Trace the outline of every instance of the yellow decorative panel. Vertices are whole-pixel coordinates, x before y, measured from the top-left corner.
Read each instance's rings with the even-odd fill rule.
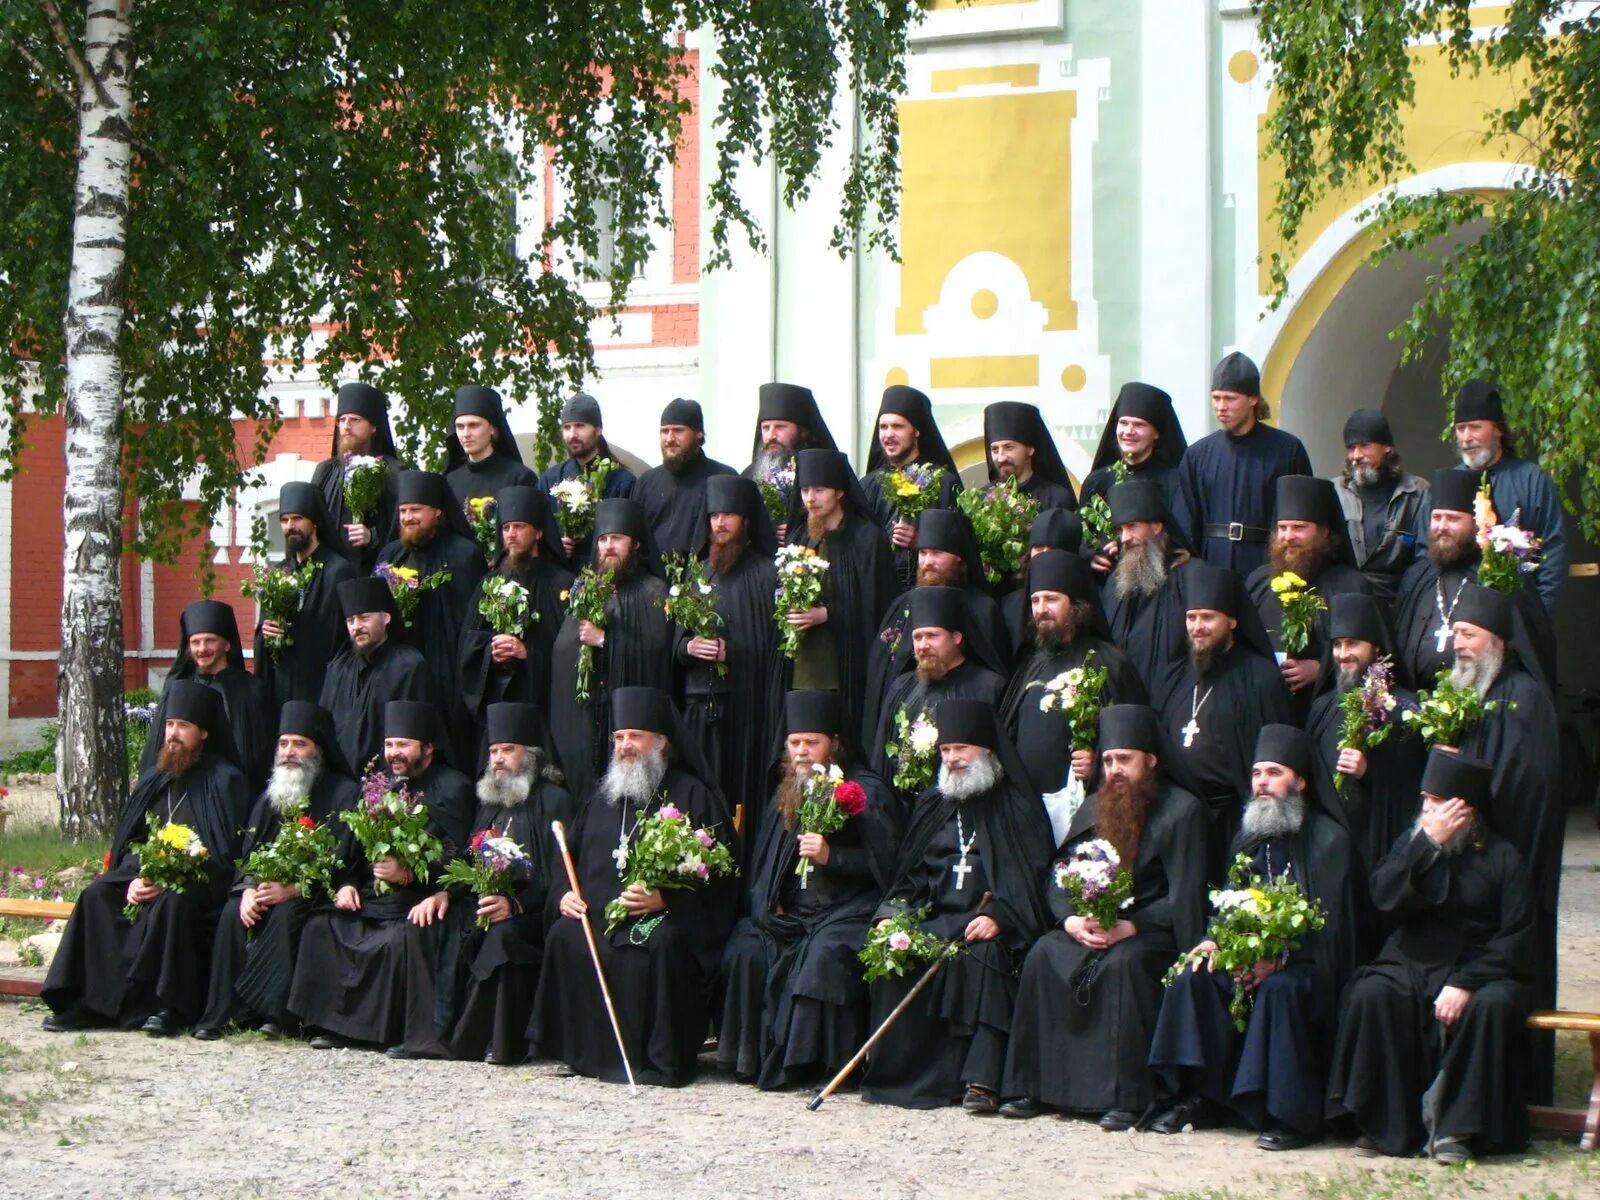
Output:
[[[935,358],[930,361],[930,379],[933,388],[1014,387],[1036,387],[1039,381],[1039,361],[1037,355],[989,355],[985,356]]]
[[[1040,73],[1039,65],[1035,63],[965,68],[953,68],[933,71],[931,77],[931,91],[935,93],[951,93],[963,88],[997,84],[1005,84],[1015,87],[1035,87],[1039,85]]]

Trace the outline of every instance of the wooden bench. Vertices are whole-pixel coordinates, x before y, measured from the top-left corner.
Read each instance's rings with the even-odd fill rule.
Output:
[[[72,902],[20,899],[0,897],[0,917],[64,920],[71,916],[74,906]],[[42,980],[32,976],[10,975],[0,972],[0,996],[21,997],[37,997],[41,992]]]
[[[1571,1031],[1587,1033],[1589,1037],[1593,1075],[1588,1111],[1529,1106],[1530,1122],[1540,1128],[1581,1134],[1579,1145],[1583,1150],[1595,1150],[1600,1143],[1600,1013],[1553,1010],[1544,1010],[1531,1013],[1527,1021],[1528,1029],[1546,1031]]]

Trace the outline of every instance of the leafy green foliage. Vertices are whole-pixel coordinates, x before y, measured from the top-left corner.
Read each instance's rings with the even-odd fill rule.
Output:
[[[498,385],[513,403],[538,400],[543,453],[559,447],[556,398],[592,370],[590,282],[609,283],[609,306],[619,304],[669,218],[659,182],[694,114],[684,30],[708,30],[714,39],[715,168],[707,188],[711,262],[724,262],[734,228],[760,243],[756,221],[734,189],[738,164],[773,156],[790,202],[805,196],[825,144],[845,126],[855,146],[834,239],[837,248],[886,244],[896,193],[895,98],[903,88],[907,28],[921,15],[918,0],[681,0],[513,5],[481,0],[452,4],[328,0],[295,6],[147,0],[131,7],[135,48],[132,194],[120,353],[127,377],[125,484],[142,503],[136,549],[165,560],[205,527],[265,450],[278,420],[265,398],[269,360],[311,357],[329,387],[350,366],[406,404],[397,434],[407,455],[437,465],[454,388],[469,381]],[[60,412],[66,379],[62,313],[70,259],[76,125],[74,55],[81,54],[84,6],[60,6],[61,38],[50,27],[57,0],[0,0],[0,345],[0,385],[12,399],[4,465],[13,472],[28,419],[17,398],[32,383],[38,413]],[[550,215],[519,241],[515,202],[544,196]],[[252,444],[238,446],[230,415],[259,421]],[[198,512],[178,504],[190,475],[199,478]],[[855,110],[836,104],[842,77],[855,89]]]
[[[1373,261],[1401,252],[1421,252],[1439,265],[1401,335],[1412,358],[1441,327],[1451,332],[1443,384],[1450,395],[1468,378],[1487,375],[1497,381],[1523,453],[1537,457],[1560,486],[1579,476],[1579,517],[1588,536],[1600,536],[1600,478],[1584,468],[1600,456],[1600,334],[1593,311],[1600,269],[1600,9],[1545,0],[1513,0],[1490,37],[1473,40],[1469,0],[1262,0],[1257,6],[1261,41],[1276,70],[1268,142],[1285,167],[1274,211],[1286,240],[1293,241],[1317,201],[1345,187],[1378,188],[1396,183],[1410,172],[1402,134],[1415,96],[1414,62],[1409,49],[1421,39],[1439,36],[1452,71],[1509,73],[1515,81],[1515,104],[1483,114],[1486,141],[1509,138],[1522,147],[1528,172],[1502,193],[1391,195],[1374,204],[1367,214],[1384,241]],[[1285,294],[1288,263],[1279,255],[1270,264],[1279,299]],[[1463,239],[1481,227],[1477,241]]]

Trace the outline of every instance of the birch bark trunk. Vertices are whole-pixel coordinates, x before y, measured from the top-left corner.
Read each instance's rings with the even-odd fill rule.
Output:
[[[42,3],[77,79],[79,128],[70,277],[64,324],[67,364],[62,618],[58,682],[57,785],[63,831],[75,837],[112,829],[127,795],[121,566],[123,498],[120,471],[123,442],[123,375],[119,354],[123,315],[124,268],[130,181],[133,49],[130,0],[88,0],[82,56],[71,44],[51,0]]]

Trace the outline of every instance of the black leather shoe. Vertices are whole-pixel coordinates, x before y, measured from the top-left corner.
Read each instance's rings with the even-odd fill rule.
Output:
[[[180,1028],[167,1010],[159,1010],[151,1015],[141,1027],[142,1031],[154,1037],[171,1037],[180,1032]]]
[[[343,1041],[334,1035],[325,1033],[319,1033],[309,1038],[309,1047],[314,1050],[330,1050],[344,1047]]]
[[[44,1031],[53,1032],[71,1032],[85,1029],[89,1026],[72,1012],[68,1010],[60,1013],[51,1013],[43,1018],[41,1027]]]
[[[223,1035],[222,1030],[214,1028],[197,1027],[191,1030],[190,1036],[195,1039],[208,1042],[222,1039]]]
[[[1045,1113],[1045,1106],[1038,1100],[1031,1097],[1019,1097],[1005,1101],[999,1107],[998,1112],[1003,1117],[1021,1119],[1028,1119],[1038,1117]]]
[[[1163,1134],[1174,1134],[1182,1132],[1186,1127],[1200,1129],[1205,1127],[1207,1107],[1204,1101],[1197,1097],[1182,1099],[1155,1119],[1150,1126],[1151,1131]]]
[[[273,1041],[281,1040],[284,1036],[282,1028],[275,1023],[268,1021],[256,1027],[256,1032],[268,1040]]]
[[[1473,1161],[1473,1155],[1470,1146],[1466,1141],[1455,1138],[1445,1138],[1435,1141],[1430,1152],[1432,1158],[1437,1162],[1449,1165],[1466,1165]]]
[[[407,1050],[403,1044],[397,1044],[386,1048],[385,1053],[386,1057],[399,1060],[403,1060],[409,1057]]]
[[[962,1102],[962,1109],[971,1115],[993,1115],[998,1111],[999,1105],[998,1097],[992,1090],[978,1086],[968,1086]]]
[[[1320,1139],[1314,1136],[1283,1128],[1274,1128],[1264,1131],[1258,1138],[1256,1144],[1258,1148],[1268,1151],[1290,1151],[1304,1148],[1313,1144]]]
[[[1352,1147],[1354,1154],[1360,1157],[1371,1158],[1380,1156],[1380,1151],[1375,1141],[1363,1134],[1357,1138]]]
[[[1101,1129],[1108,1132],[1122,1132],[1134,1127],[1139,1118],[1139,1114],[1128,1110],[1109,1110],[1099,1119],[1098,1124]]]

